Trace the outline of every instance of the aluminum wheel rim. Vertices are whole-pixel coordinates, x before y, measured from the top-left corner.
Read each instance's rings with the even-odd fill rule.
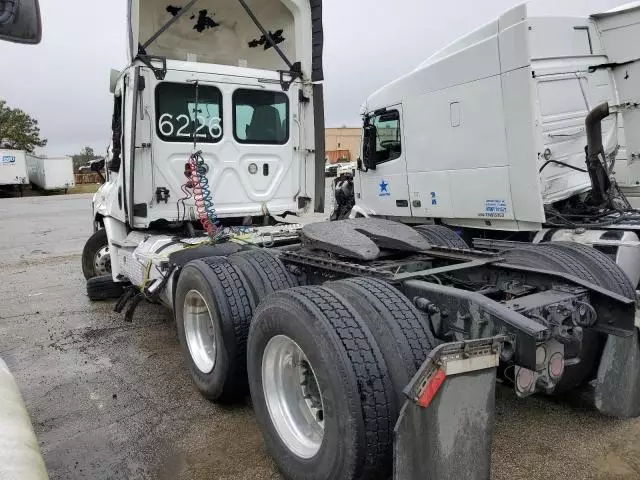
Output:
[[[265,400],[272,422],[276,429],[280,438],[289,450],[300,458],[307,459],[314,457],[320,450],[324,436],[324,409],[321,392],[313,369],[305,354],[296,342],[283,334],[271,339],[264,350],[262,364],[262,378]]]
[[[109,245],[103,247],[97,251],[94,257],[94,266],[95,272],[97,276],[102,276],[107,275],[111,273],[111,262],[110,258]]]
[[[213,318],[210,310],[202,295],[197,290],[192,290],[187,293],[184,302],[183,316],[186,341],[191,358],[198,369],[203,373],[207,374],[212,372],[216,363],[216,350],[215,331],[213,323]]]

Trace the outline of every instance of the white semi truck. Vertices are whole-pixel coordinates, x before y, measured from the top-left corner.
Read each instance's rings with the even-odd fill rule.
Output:
[[[95,232],[85,246],[82,261],[90,299],[119,298],[115,308],[130,322],[140,301],[160,302],[172,309],[189,373],[200,393],[215,402],[233,402],[250,394],[267,446],[286,479],[452,478],[483,479],[489,476],[496,376],[500,373],[519,396],[589,390],[598,410],[622,418],[640,415],[640,375],[634,287],[615,262],[593,249],[559,245],[512,249],[499,254],[469,249],[459,236],[425,216],[417,229],[383,218],[360,218],[306,225],[281,224],[274,218],[323,209],[324,173],[322,74],[322,4],[320,0],[191,0],[178,7],[159,0],[128,1],[130,65],[112,76],[114,99],[113,134],[105,183],[93,200]],[[380,146],[392,156],[376,168],[409,158],[397,127],[404,114],[401,87],[391,105],[376,105],[366,118],[368,139],[377,128]],[[356,180],[374,185],[376,194],[401,207],[394,175],[377,178],[370,155],[365,157],[371,177],[360,171]],[[510,42],[514,73],[527,43],[527,9],[510,12],[515,38]],[[505,213],[505,217],[484,216],[480,222],[507,221],[511,206],[499,190],[481,213]],[[467,106],[447,103],[447,124],[466,126]],[[463,62],[448,71],[449,78],[468,84],[469,70]],[[434,106],[420,106],[423,116],[414,133],[424,134]],[[490,88],[476,91],[483,99],[502,85],[499,71]],[[496,140],[483,130],[484,148],[496,149]],[[488,76],[500,61],[489,57],[483,61]],[[497,23],[484,30],[497,38],[499,30]],[[396,210],[368,216],[397,217]],[[480,124],[496,136],[489,119]],[[407,181],[407,171],[398,167],[397,175]],[[467,180],[470,203],[477,202]],[[512,178],[501,170],[501,184]]]
[[[67,157],[45,158],[32,155],[27,155],[26,157],[29,182],[40,190],[49,192],[60,191],[68,192],[69,189],[75,187],[75,176],[73,166],[73,161],[71,157]]]
[[[453,227],[482,231],[540,232],[547,226],[561,228],[583,222],[591,227],[604,224],[622,231],[630,215],[619,214],[615,220],[603,218],[602,213],[632,211],[619,186],[632,196],[640,180],[637,161],[640,157],[640,87],[633,75],[640,75],[639,51],[635,41],[640,33],[640,8],[636,6],[586,18],[531,16],[523,4],[429,58],[415,70],[370,95],[365,104],[365,155],[355,185],[357,204],[352,215],[404,218],[415,224],[435,219]],[[588,161],[585,165],[585,148],[589,142]]]
[[[19,150],[7,150],[0,149],[0,189],[7,191],[18,191],[21,196],[28,185],[28,177],[26,159],[26,152]]]

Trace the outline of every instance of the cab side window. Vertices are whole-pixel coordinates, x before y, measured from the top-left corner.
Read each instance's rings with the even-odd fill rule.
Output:
[[[401,132],[400,123],[400,116],[398,110],[390,110],[375,116],[371,120],[371,124],[375,127],[376,135],[376,140],[375,163],[380,164],[397,159],[401,156],[402,152]]]

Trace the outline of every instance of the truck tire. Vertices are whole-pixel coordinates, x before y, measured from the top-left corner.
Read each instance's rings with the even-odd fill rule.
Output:
[[[87,282],[86,286],[88,298],[92,301],[100,301],[118,299],[124,294],[125,288],[130,285],[127,283],[122,283],[114,282],[111,275],[107,275],[91,278]]]
[[[285,478],[305,480],[341,480],[389,478],[391,473],[394,419],[399,413],[393,409],[394,395],[384,359],[375,339],[359,314],[343,297],[325,287],[313,286],[284,290],[268,296],[258,307],[251,327],[248,344],[248,371],[250,388],[257,419],[260,425],[268,448]]]
[[[413,227],[416,230],[430,243],[435,246],[469,250],[470,248],[468,244],[458,235],[453,231],[445,226],[437,225],[421,225]]]
[[[388,368],[391,380],[396,396],[398,410],[404,402],[403,389],[407,386],[430,352],[436,345],[436,341],[423,316],[401,292],[384,281],[368,278],[354,278],[329,283],[324,285],[343,297],[355,308],[366,323],[379,346]]]
[[[247,392],[246,359],[246,343],[254,305],[247,283],[239,269],[222,257],[211,257],[190,262],[183,269],[178,280],[175,297],[174,312],[179,338],[190,375],[199,391],[209,400],[221,402],[231,402],[243,399]]]
[[[109,247],[106,230],[101,228],[91,236],[86,243],[82,255],[82,266],[84,277],[88,280],[95,277],[104,276],[111,274],[111,262],[109,252]]]
[[[285,266],[276,256],[264,249],[255,249],[237,253],[229,256],[229,261],[240,269],[247,280],[256,305],[257,305],[268,295],[277,291],[298,286],[300,282],[287,270]]]
[[[571,242],[560,241],[542,244],[544,245],[564,251],[573,253],[583,264],[589,268],[591,272],[597,279],[596,284],[606,289],[634,300],[636,294],[635,289],[628,277],[614,261],[606,255],[595,248],[582,244]]]
[[[572,251],[553,247],[545,244],[540,244],[501,252],[500,256],[504,258],[507,263],[569,274],[591,283],[598,284],[598,277],[590,270],[590,266],[585,263],[581,256]],[[566,366],[564,373],[554,390],[554,394],[560,394],[575,388],[584,382],[593,372],[596,365],[601,347],[601,339],[598,333],[588,329],[582,329],[583,337],[579,352],[569,352],[572,357],[580,356],[580,363]]]
[[[554,271],[569,274],[592,283],[597,283],[597,278],[580,260],[577,255],[569,252],[554,248],[544,244],[539,244],[505,251],[499,254],[506,263],[532,268]]]
[[[640,415],[640,410],[630,394],[619,393],[625,376],[633,375],[637,368],[637,364],[632,359],[619,360],[625,356],[617,357],[614,352],[621,351],[633,351],[638,349],[637,337],[625,338],[610,336],[598,335],[603,347],[602,354],[598,350],[596,386],[593,391],[587,390],[585,397],[592,401],[598,410],[606,415],[621,417],[635,417]],[[626,275],[614,261],[602,252],[590,246],[573,242],[552,242],[547,245],[573,252],[581,257],[598,279],[597,285],[628,298],[634,299],[636,295],[634,286]],[[635,329],[636,336],[639,329]]]

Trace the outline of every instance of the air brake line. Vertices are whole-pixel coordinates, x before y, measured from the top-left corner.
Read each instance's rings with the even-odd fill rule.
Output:
[[[191,181],[197,213],[202,226],[208,235],[214,242],[219,240],[222,235],[222,230],[218,224],[218,220],[214,204],[211,196],[211,192],[207,175],[207,166],[200,150],[191,155],[189,162],[191,170]]]
[[[202,155],[202,151],[197,149],[197,132],[199,104],[199,82],[195,81],[195,96],[193,138],[194,139],[193,148],[194,153],[190,157],[187,163],[188,167],[188,180],[182,188],[184,193],[186,189],[191,189],[192,191],[198,217],[203,228],[213,242],[219,241],[223,234],[223,229],[218,227],[218,219],[215,208],[207,175],[208,168]],[[178,216],[180,210],[178,202]],[[183,203],[186,199],[181,199]]]

